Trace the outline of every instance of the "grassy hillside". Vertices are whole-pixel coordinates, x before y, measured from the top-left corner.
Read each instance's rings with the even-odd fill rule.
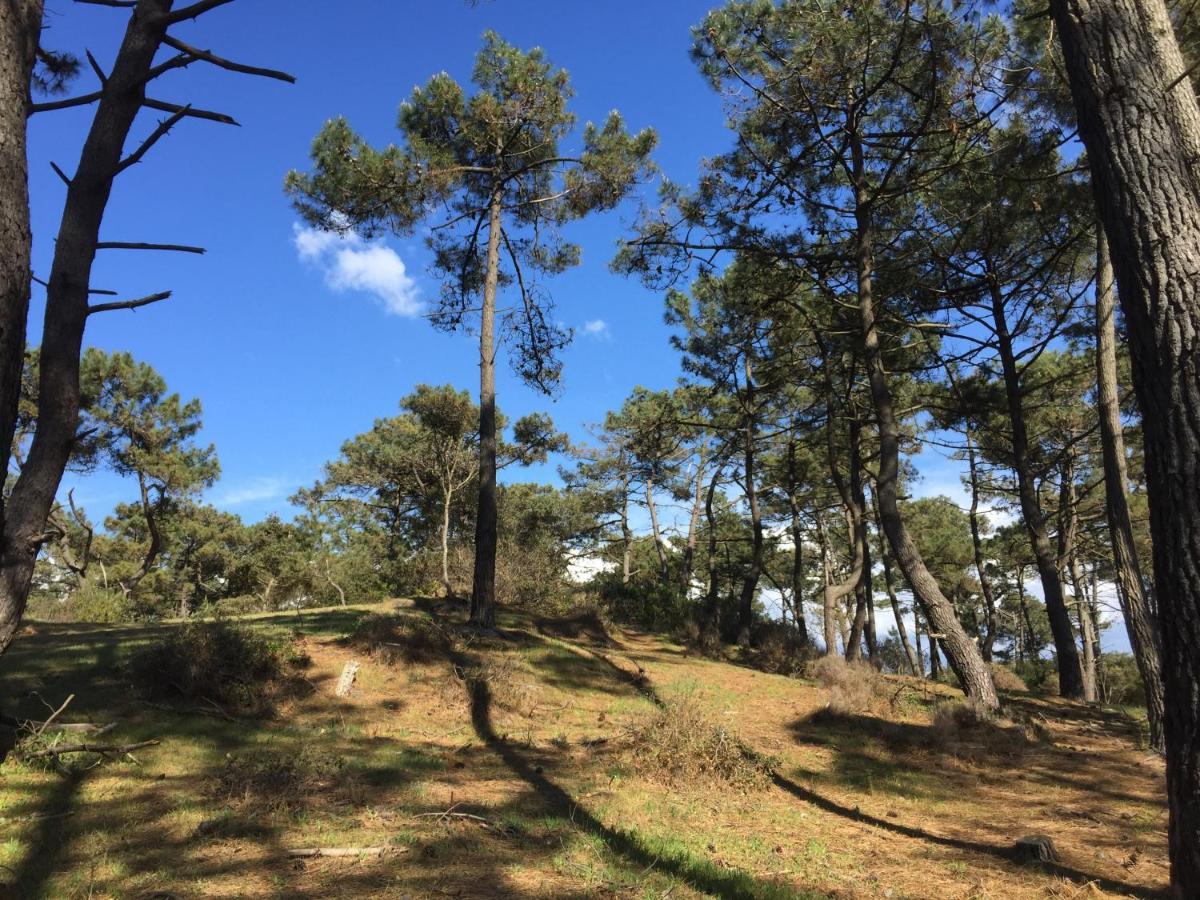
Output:
[[[161,742],[113,760],[76,753],[65,773],[11,751],[0,773],[0,882],[12,897],[766,897],[1021,898],[1150,895],[1166,885],[1162,766],[1140,749],[1123,716],[1015,694],[1008,698],[1009,720],[985,727],[961,722],[948,711],[953,692],[894,677],[874,683],[860,708],[850,709],[818,684],[689,656],[683,648],[637,632],[605,632],[591,619],[547,622],[505,615],[502,639],[482,640],[456,628],[464,613],[452,605],[394,604],[254,617],[246,625],[291,646],[294,670],[268,718],[240,718],[223,704],[173,697],[170,684],[149,696],[131,683],[130,656],[178,626],[131,627],[31,624],[0,663],[5,713],[41,720],[73,693],[62,721],[118,722],[102,743]],[[1058,865],[1018,863],[1011,850],[1018,837],[1049,835],[1062,855]],[[289,848],[384,848],[370,857],[292,859]],[[337,677],[351,658],[362,663],[350,695],[335,697]]]

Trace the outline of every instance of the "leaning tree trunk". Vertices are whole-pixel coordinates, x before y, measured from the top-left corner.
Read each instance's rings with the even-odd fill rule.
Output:
[[[499,250],[501,238],[502,187],[498,184],[493,190],[489,210],[489,229],[480,332],[480,378],[479,481],[475,541],[475,552],[470,617],[471,624],[486,630],[494,630],[496,621],[495,598],[495,576],[498,538],[497,477],[497,428],[496,423],[494,326],[499,268]]]
[[[1031,545],[1042,586],[1046,610],[1055,646],[1061,696],[1072,699],[1083,699],[1085,695],[1083,672],[1067,605],[1056,553],[1050,541],[1043,512],[1040,505],[1030,455],[1022,385],[1005,312],[1005,299],[994,277],[990,285],[993,323],[1001,362],[1011,433],[1012,466],[1016,477],[1022,517]]]
[[[1103,227],[1097,227],[1096,328],[1097,402],[1103,459],[1106,511],[1118,594],[1132,651],[1144,685],[1151,747],[1161,753],[1164,748],[1164,730],[1163,684],[1160,638],[1156,621],[1150,609],[1135,543],[1126,489],[1128,477],[1118,391],[1113,280],[1111,261]]]
[[[1155,594],[1162,623],[1167,786],[1172,890],[1177,898],[1200,896],[1200,663],[1200,219],[1200,112],[1163,0],[1052,0],[1051,9],[1059,33],[1082,136],[1087,150],[1098,210],[1110,243],[1133,363],[1134,383],[1142,414],[1155,572]]]
[[[999,704],[990,669],[957,618],[953,605],[942,592],[903,521],[899,507],[900,430],[881,351],[873,291],[873,231],[864,177],[861,144],[852,139],[853,166],[856,177],[856,260],[861,336],[879,434],[879,470],[877,478],[880,517],[897,563],[915,594],[919,597],[930,621],[930,633],[938,633],[950,664],[968,697],[987,711],[997,709]]]
[[[131,127],[142,106],[154,58],[166,32],[172,0],[137,0],[113,68],[103,86],[76,172],[70,178],[47,288],[40,361],[38,424],[30,451],[5,508],[3,541],[0,545],[0,654],[10,645],[26,606],[37,554],[46,536],[46,522],[75,441],[79,417],[79,360],[87,317],[91,269],[98,248],[100,227],[114,181],[121,168],[123,148]]]

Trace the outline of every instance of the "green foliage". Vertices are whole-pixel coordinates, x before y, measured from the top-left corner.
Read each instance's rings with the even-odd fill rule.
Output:
[[[589,586],[614,620],[661,632],[670,632],[684,627],[694,614],[694,605],[683,597],[676,585],[649,578],[639,578],[623,584],[621,572],[605,572],[597,576]]]
[[[1101,698],[1104,703],[1116,706],[1133,706],[1144,707],[1146,700],[1144,683],[1134,657],[1130,653],[1102,653],[1098,662],[1099,687]]]
[[[119,590],[105,587],[88,579],[71,596],[69,602],[72,621],[111,624],[130,622],[133,618],[133,607],[128,597]]]
[[[562,238],[560,227],[589,213],[612,208],[652,169],[648,157],[657,140],[650,129],[630,136],[617,112],[611,113],[603,125],[584,127],[581,152],[572,153],[562,145],[575,132],[575,117],[566,107],[573,94],[566,71],[552,67],[541,48],[523,52],[488,31],[471,76],[476,90],[470,94],[444,72],[417,88],[401,106],[397,124],[404,143],[375,150],[340,117],[327,123],[312,144],[313,173],[289,172],[284,188],[304,219],[317,227],[339,231],[411,233],[437,209],[449,210],[447,218],[427,238],[442,287],[441,302],[432,322],[447,331],[463,328],[481,293],[489,264],[486,249],[491,209],[503,210],[499,284],[516,286],[521,300],[504,321],[514,351],[509,361],[527,383],[549,391],[557,384],[562,369],[557,355],[571,337],[552,320],[550,298],[535,287],[536,276],[558,274],[579,263],[580,249]]]

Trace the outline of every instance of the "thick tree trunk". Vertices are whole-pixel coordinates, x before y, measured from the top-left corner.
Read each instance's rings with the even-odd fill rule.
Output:
[[[129,131],[144,101],[146,79],[166,29],[165,17],[172,5],[171,0],[140,0],[131,15],[116,61],[104,87],[74,175],[70,179],[48,282],[40,359],[38,425],[28,456],[4,511],[4,528],[0,550],[0,653],[7,649],[17,629],[27,601],[36,556],[45,537],[45,525],[74,444],[79,416],[79,359],[87,316],[90,277],[102,220]],[[12,364],[6,355],[4,365]]]
[[[846,514],[848,541],[852,554],[850,572],[842,582],[835,582],[832,576],[831,551],[826,540],[823,545],[827,576],[824,581],[823,602],[826,613],[825,636],[825,655],[836,653],[836,631],[833,625],[834,618],[841,616],[840,607],[841,601],[855,591],[862,582],[866,569],[864,512],[858,501],[858,492],[848,488],[839,468],[837,447],[833,436],[834,418],[831,386],[827,385],[829,402],[826,425],[826,447],[830,474],[841,499]],[[861,422],[852,418],[849,429],[849,459],[852,483],[861,479]],[[843,634],[843,647],[847,658],[853,659],[858,657],[857,647],[852,651],[850,635]]]
[[[971,504],[969,512],[969,518],[972,537],[974,561],[984,601],[985,631],[981,641],[980,650],[985,661],[992,661],[997,628],[996,609],[996,602],[990,579],[985,570],[978,513],[979,497],[977,462],[975,450],[969,427],[966,436],[971,492]]]
[[[1200,276],[1200,114],[1163,0],[1052,0],[1051,9],[1058,31],[1091,170],[1098,210],[1110,243],[1133,363],[1134,381],[1142,415],[1155,570],[1155,596],[1162,625],[1167,783],[1172,890],[1177,898],[1200,896],[1200,663]]]
[[[703,637],[706,644],[710,643],[720,635],[720,595],[717,524],[714,508],[715,493],[722,473],[723,463],[718,459],[707,488],[705,502],[705,514],[708,531],[707,545],[708,559],[708,580],[702,628]]]
[[[914,669],[914,674],[921,678],[925,677],[921,638],[921,630],[920,615],[914,602],[913,616],[914,620],[914,639],[916,659],[916,665]]]
[[[1160,634],[1146,596],[1144,581],[1134,539],[1126,489],[1128,478],[1118,386],[1115,323],[1115,302],[1111,261],[1103,227],[1097,227],[1096,328],[1097,401],[1103,459],[1106,508],[1118,594],[1132,651],[1144,684],[1151,747],[1161,753],[1164,748],[1164,708]]]
[[[919,598],[930,620],[930,631],[940,633],[949,662],[968,697],[985,710],[995,710],[999,705],[990,669],[957,619],[952,603],[945,597],[903,522],[899,507],[899,474],[900,432],[880,345],[873,292],[873,231],[862,175],[862,150],[858,142],[851,142],[857,178],[856,219],[858,301],[864,353],[879,432],[879,471],[877,480],[880,517],[895,558],[913,591]]]
[[[1023,390],[1006,318],[1004,297],[994,277],[991,284],[992,316],[1002,368],[1011,430],[1012,465],[1016,476],[1023,521],[1029,536],[1043,590],[1044,600],[1056,651],[1061,696],[1072,699],[1084,699],[1085,689],[1082,668],[1064,592],[1057,556],[1051,544],[1039,499],[1030,457],[1028,433],[1024,409]]]
[[[912,674],[918,676],[924,674],[918,661],[920,657],[919,636],[916,653],[910,643],[893,581],[891,564],[880,520],[877,497],[873,496],[873,504],[879,539],[879,546],[886,590],[896,623],[896,628]]]
[[[501,237],[502,188],[497,184],[490,201],[489,230],[480,333],[480,373],[479,482],[475,540],[474,574],[470,613],[470,623],[482,629],[493,630],[496,622],[495,599],[495,578],[498,518],[497,497],[497,454],[494,326],[499,268],[499,249]]]

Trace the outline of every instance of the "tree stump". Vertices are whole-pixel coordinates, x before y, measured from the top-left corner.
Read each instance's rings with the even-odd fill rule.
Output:
[[[340,676],[335,691],[337,697],[344,697],[348,696],[354,682],[359,665],[358,660],[350,660],[345,665]]]
[[[1017,861],[1022,863],[1033,862],[1058,862],[1060,858],[1052,839],[1044,835],[1030,835],[1018,839],[1014,848],[1014,854]]]

